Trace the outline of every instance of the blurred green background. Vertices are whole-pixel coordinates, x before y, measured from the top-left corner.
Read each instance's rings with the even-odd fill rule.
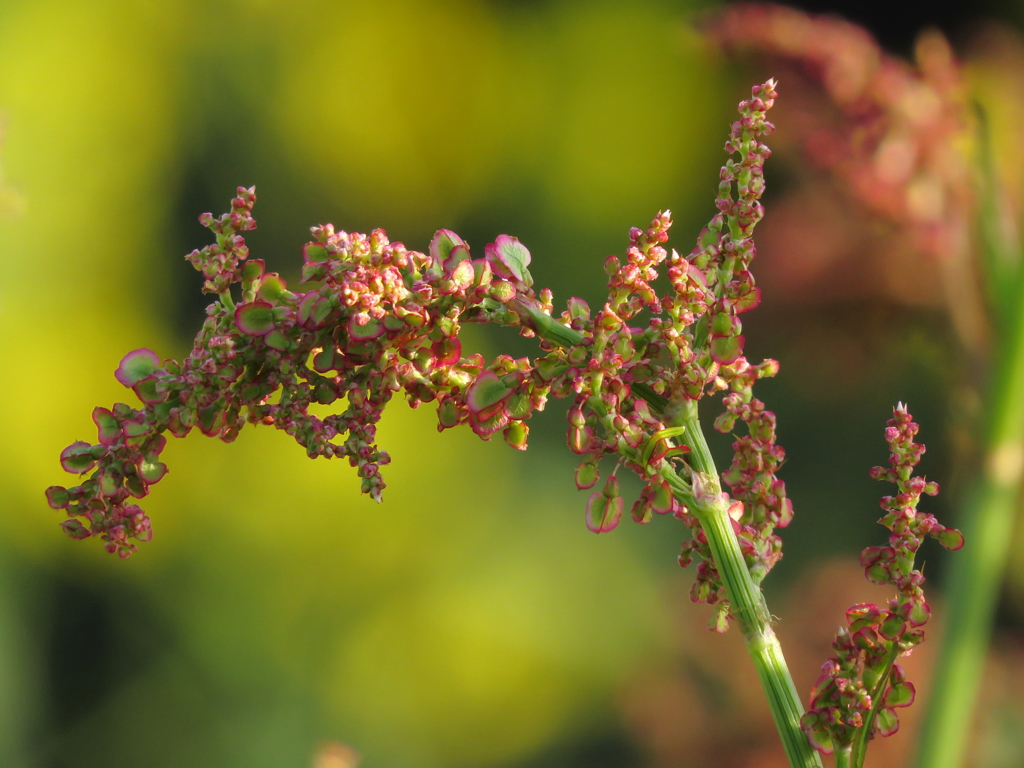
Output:
[[[595,302],[602,295],[604,256],[625,250],[628,231],[667,207],[675,212],[674,246],[685,251],[711,212],[724,139],[735,103],[769,72],[728,63],[690,25],[711,3],[647,0],[614,2],[386,0],[367,2],[8,0],[0,4],[0,113],[4,121],[0,238],[0,365],[4,416],[0,449],[0,766],[60,767],[308,767],[323,740],[354,745],[367,768],[714,765],[714,749],[740,750],[731,765],[776,765],[779,754],[736,637],[706,639],[707,608],[687,601],[691,575],[674,564],[685,529],[670,518],[596,537],[586,531],[558,404],[535,419],[528,454],[478,440],[467,430],[437,434],[433,410],[391,406],[380,439],[393,458],[383,505],[359,496],[355,473],[341,462],[311,461],[283,433],[249,429],[230,447],[196,435],[168,446],[169,475],[145,504],[154,521],[155,539],[127,562],[62,536],[41,491],[65,480],[56,458],[63,446],[92,433],[91,409],[127,396],[112,374],[123,352],[144,345],[173,358],[186,354],[208,299],[183,254],[209,241],[197,214],[225,210],[236,186],[256,184],[258,229],[247,238],[254,255],[294,280],[309,226],[328,221],[351,231],[378,228],[420,250],[439,226],[456,229],[478,249],[502,232],[518,235],[532,250],[536,283]],[[858,291],[787,290],[764,258],[765,303],[748,322],[748,356],[780,358],[783,370],[760,394],[778,414],[797,519],[786,533],[787,556],[767,585],[774,605],[808,608],[815,583],[857,583],[856,553],[883,535],[874,523],[881,489],[866,472],[886,457],[881,428],[896,400],[909,401],[930,449],[924,469],[949,488],[931,510],[953,519],[959,475],[951,464],[958,433],[954,343],[938,302],[899,303],[865,277]],[[842,617],[840,605],[823,614],[825,636],[793,670],[806,690]],[[993,734],[990,765],[1019,764],[1013,708]],[[956,29],[970,20],[955,15],[905,22],[884,42],[901,51],[929,19]],[[469,342],[487,353],[530,349],[513,335],[474,330]],[[1011,583],[1000,622],[1011,646],[1023,621]],[[794,183],[784,160],[770,170],[768,207]],[[928,573],[941,583],[942,556],[927,549]],[[970,13],[1013,16],[1012,9],[977,6]],[[689,741],[672,743],[673,721]]]

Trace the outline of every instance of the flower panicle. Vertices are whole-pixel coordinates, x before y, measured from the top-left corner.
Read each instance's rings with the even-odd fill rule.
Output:
[[[696,246],[684,260],[674,253],[669,273],[677,298],[669,312],[677,324],[668,330],[679,366],[669,391],[694,400],[709,391],[728,391],[724,399],[725,411],[714,423],[717,430],[728,433],[738,420],[746,423],[748,435],[736,439],[732,465],[721,477],[732,493],[730,512],[747,566],[758,583],[781,558],[781,541],[773,529],[787,525],[792,517],[792,506],[786,495],[784,483],[775,476],[786,455],[775,439],[775,415],[751,394],[755,380],[776,375],[779,363],[771,359],[754,366],[743,356],[744,339],[739,315],[758,307],[762,298],[750,268],[756,253],[752,232],[765,213],[759,200],[765,190],[763,166],[772,151],[761,141],[775,129],[766,117],[777,96],[774,79],[752,89],[751,98],[739,104],[740,119],[734,122],[724,150],[734,156],[721,168],[716,214],[700,234]],[[682,517],[693,530],[693,537],[681,550],[680,565],[688,565],[696,553],[702,559],[691,596],[694,600],[720,604],[711,626],[717,631],[725,631],[729,612],[724,589],[697,517],[684,512]]]
[[[888,546],[866,548],[860,557],[868,581],[897,588],[896,594],[884,608],[874,604],[857,604],[846,612],[847,626],[840,629],[832,646],[836,654],[826,662],[812,690],[809,708],[801,723],[813,747],[826,754],[860,740],[892,735],[899,729],[898,709],[914,703],[915,689],[895,659],[910,653],[925,638],[924,627],[932,613],[923,593],[924,575],[914,567],[915,556],[926,535],[935,538],[945,549],[959,550],[965,542],[960,531],[941,525],[932,514],[917,510],[922,495],[937,495],[939,485],[913,473],[926,448],[914,440],[919,428],[902,402],[894,409],[893,418],[888,421],[885,436],[890,449],[889,467],[874,467],[870,474],[875,479],[896,483],[897,493],[880,500],[885,515],[878,521],[890,530]]]
[[[761,300],[749,268],[755,253],[751,232],[762,215],[763,161],[771,154],[760,140],[773,130],[765,115],[775,99],[774,81],[767,81],[742,102],[725,149],[734,156],[723,167],[716,214],[688,257],[667,249],[671,212],[659,212],[645,229],[631,229],[625,258],[607,257],[608,299],[594,312],[583,299],[571,298],[558,316],[549,290],[534,290],[530,250],[516,238],[500,234],[477,258],[457,232],[439,229],[425,252],[411,251],[379,229],[367,234],[343,232],[330,224],[316,226],[304,248],[301,278],[294,288],[249,253],[241,233],[254,228],[255,189],[240,188],[228,214],[200,217],[217,242],[186,257],[206,277],[205,291],[217,294],[189,355],[179,363],[145,349],[126,354],[115,375],[142,403],[97,410],[98,441],[74,443],[61,458],[67,471],[86,476],[78,486],[49,490],[50,505],[66,511],[65,531],[77,538],[99,535],[110,550],[126,556],[151,535],[149,518],[135,505],[167,471],[159,458],[168,434],[181,438],[197,427],[203,434],[231,442],[246,423],[272,425],[292,436],[311,457],[344,458],[359,472],[362,490],[379,502],[385,485],[380,471],[391,459],[376,443],[376,426],[387,403],[398,393],[413,407],[436,402],[439,431],[466,424],[485,441],[499,433],[512,448],[526,449],[529,418],[552,397],[569,398],[567,443],[582,460],[575,477],[578,488],[593,489],[601,480],[600,461],[612,457],[618,464],[586,503],[586,525],[597,534],[615,529],[624,511],[617,475],[619,467],[639,474],[645,485],[630,514],[639,523],[669,512],[689,525],[695,534],[682,560],[701,555],[693,598],[719,604],[714,627],[724,632],[730,610],[703,533],[684,500],[703,494],[705,484],[689,468],[683,430],[665,415],[710,393],[728,390],[725,418],[747,423],[749,435],[736,443],[737,459],[724,476],[733,491],[732,509],[750,569],[760,580],[781,555],[771,528],[787,524],[792,509],[774,472],[785,456],[774,441],[774,417],[750,394],[755,379],[778,371],[774,360],[753,366],[743,356],[739,316]],[[463,355],[458,332],[465,322],[498,322],[539,338],[541,352],[534,357]],[[654,286],[661,270],[667,270],[671,288],[660,296]],[[322,418],[309,411],[312,405],[335,406],[337,412]],[[650,314],[645,326],[636,323],[643,311]]]
[[[521,421],[544,405],[548,383],[534,376],[528,360],[499,356],[488,366],[480,355],[462,356],[458,333],[462,322],[498,318],[510,325],[520,322],[507,305],[514,297],[536,302],[528,269],[530,254],[514,237],[502,236],[486,249],[486,258],[471,260],[468,245],[448,230],[438,231],[426,255],[389,241],[383,229],[368,235],[335,231],[331,224],[312,228],[313,239],[303,247],[302,290],[292,291],[280,275],[266,272],[264,261],[251,259],[240,232],[254,229],[255,189],[239,188],[230,212],[219,217],[204,213],[199,220],[216,235],[216,243],[185,257],[206,276],[205,291],[218,294],[187,358],[162,361],[151,349],[134,350],[123,358],[114,376],[141,400],[140,409],[123,404],[94,411],[97,442],[76,441],[60,455],[65,471],[88,477],[72,488],[53,486],[46,493],[51,506],[69,513],[62,526],[72,538],[102,537],[108,550],[126,558],[151,536],[150,520],[132,500],[144,497],[168,470],[159,459],[168,434],[182,438],[197,427],[206,435],[233,442],[246,423],[272,425],[292,436],[313,457],[344,457],[358,470],[363,490],[378,501],[385,486],[379,470],[391,460],[375,443],[376,425],[388,400],[401,391],[412,406],[438,401],[440,429],[466,422],[485,440],[501,429],[512,446],[525,449],[528,428]],[[341,404],[337,413],[321,419],[308,411],[311,405]],[[232,287],[241,298],[237,306],[231,298]]]

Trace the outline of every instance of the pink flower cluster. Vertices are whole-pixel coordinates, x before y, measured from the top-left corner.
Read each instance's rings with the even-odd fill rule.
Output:
[[[781,557],[781,540],[773,530],[787,526],[792,520],[793,510],[791,501],[787,498],[785,484],[775,474],[785,460],[785,450],[776,443],[776,418],[774,413],[765,409],[764,403],[751,395],[754,381],[761,376],[774,376],[778,369],[777,361],[769,360],[756,367],[747,365],[737,372],[732,382],[733,391],[723,399],[727,410],[715,420],[715,428],[722,432],[730,432],[738,419],[746,424],[748,434],[738,438],[733,444],[734,456],[730,468],[723,473],[723,480],[730,489],[732,496],[744,504],[738,516],[740,544],[755,582],[759,583]]]
[[[92,417],[98,431],[98,443],[94,445],[84,441],[77,441],[61,452],[61,466],[70,473],[84,474],[98,466],[97,471],[80,485],[69,488],[51,486],[46,492],[48,503],[55,509],[68,510],[69,517],[60,524],[67,535],[77,540],[98,534],[104,539],[107,552],[117,552],[123,559],[137,549],[132,540],[147,541],[152,537],[150,518],[131,500],[148,495],[150,485],[159,481],[167,471],[166,465],[158,460],[167,438],[154,431],[143,412],[120,403],[112,409],[95,408]],[[148,359],[148,354],[135,356]]]
[[[872,604],[858,604],[846,611],[847,627],[840,629],[832,646],[837,654],[826,662],[812,691],[809,709],[801,723],[813,746],[824,754],[854,742],[860,730],[868,729],[867,738],[894,734],[900,725],[895,709],[911,705],[916,693],[895,659],[908,653],[925,638],[923,628],[931,613],[923,593],[924,575],[914,567],[915,556],[925,536],[933,536],[945,549],[961,549],[965,540],[958,530],[941,525],[933,515],[916,510],[922,494],[937,495],[938,485],[912,473],[926,448],[913,440],[919,429],[903,404],[897,406],[885,432],[890,451],[889,467],[874,467],[870,476],[897,484],[898,493],[880,500],[886,513],[879,522],[891,530],[888,547],[867,547],[860,558],[869,581],[896,586],[897,593],[885,608]]]
[[[293,293],[279,275],[266,272],[263,261],[249,259],[241,232],[256,227],[250,214],[255,191],[240,188],[230,213],[216,219],[206,213],[199,220],[217,234],[217,244],[187,257],[207,278],[204,291],[220,294],[221,300],[208,306],[206,320],[189,356],[179,364],[144,349],[127,354],[114,375],[141,399],[142,410],[119,404],[112,411],[97,409],[98,444],[77,441],[61,455],[64,469],[80,475],[96,470],[88,480],[68,490],[55,485],[46,492],[52,506],[69,511],[63,528],[76,539],[100,534],[109,549],[126,556],[136,549],[129,539],[149,540],[149,519],[127,498],[142,498],[167,470],[158,458],[166,442],[164,431],[181,438],[197,426],[204,434],[231,442],[246,423],[271,424],[293,436],[312,457],[344,456],[360,472],[363,490],[378,500],[385,485],[379,470],[390,458],[375,445],[376,424],[393,393],[403,391],[412,406],[439,399],[441,427],[467,421],[485,439],[504,426],[506,439],[516,447],[525,448],[526,428],[520,422],[544,402],[543,391],[527,382],[529,362],[501,356],[487,367],[479,354],[463,358],[458,333],[461,321],[510,316],[505,307],[517,295],[533,301],[528,271],[529,253],[516,239],[502,235],[487,251],[486,259],[470,260],[468,246],[446,229],[437,233],[427,254],[410,251],[378,230],[368,235],[338,232],[330,225],[313,228],[314,240],[304,246],[303,292]],[[313,403],[329,405],[341,400],[341,412],[321,419],[308,411]],[[236,306],[230,294],[235,285],[241,300]]]
[[[583,458],[575,476],[579,489],[592,489],[601,479],[599,463],[610,456],[617,465],[586,503],[586,525],[597,533],[617,526],[624,508],[616,472],[624,466],[644,479],[644,489],[632,507],[632,518],[642,523],[671,512],[691,526],[695,540],[684,548],[684,563],[695,553],[703,557],[693,598],[719,604],[715,627],[725,629],[730,611],[698,518],[706,504],[729,503],[747,562],[759,581],[781,555],[774,527],[788,524],[792,508],[775,473],[785,454],[775,443],[774,417],[752,394],[753,381],[778,371],[774,360],[753,366],[744,358],[740,316],[761,301],[749,268],[755,252],[751,233],[762,216],[763,163],[770,153],[760,140],[773,129],[765,117],[776,95],[770,80],[743,102],[725,149],[736,156],[723,167],[715,215],[688,257],[667,249],[670,213],[659,213],[646,230],[632,229],[625,259],[607,258],[608,298],[595,313],[577,297],[556,317],[549,290],[534,291],[529,250],[515,238],[502,234],[475,259],[468,243],[451,230],[438,230],[425,254],[390,241],[382,229],[365,235],[319,225],[304,248],[301,280],[295,291],[259,260],[250,259],[242,233],[253,228],[254,190],[240,188],[229,215],[199,219],[216,234],[216,243],[187,257],[206,277],[204,291],[218,295],[187,359],[162,361],[148,349],[126,355],[115,375],[141,399],[142,408],[98,409],[99,443],[77,442],[65,452],[65,470],[93,475],[69,490],[56,486],[47,491],[52,505],[69,513],[64,530],[79,539],[97,534],[124,557],[150,535],[148,518],[128,499],[144,497],[167,470],[159,459],[167,431],[180,438],[196,427],[206,435],[234,441],[246,423],[272,425],[290,434],[313,457],[344,457],[357,469],[364,491],[378,501],[385,486],[380,470],[390,459],[376,444],[376,425],[391,397],[401,393],[412,407],[435,401],[440,430],[466,424],[484,440],[499,432],[512,447],[526,449],[529,419],[551,396],[571,399],[567,440],[571,450]],[[737,439],[733,467],[724,475],[736,499],[720,494],[717,478],[707,478],[685,459],[699,426],[684,423],[699,397],[724,390],[727,412],[717,426],[727,431],[738,418],[747,425],[748,436]],[[541,353],[532,359],[500,355],[488,363],[479,355],[463,356],[458,333],[465,322],[495,322],[539,338]],[[337,412],[322,418],[309,411],[312,405],[337,405]],[[670,288],[660,296],[653,284],[666,271]]]
[[[717,204],[719,212],[699,236],[697,247],[669,275],[677,294],[687,298],[667,312],[692,331],[679,337],[689,343],[678,344],[676,386],[690,398],[698,398],[704,390],[733,390],[724,397],[725,411],[714,424],[719,431],[729,432],[738,419],[746,424],[748,434],[735,440],[733,465],[722,476],[735,498],[730,510],[746,563],[758,583],[781,557],[781,541],[773,530],[790,524],[793,506],[786,496],[785,484],[774,474],[786,457],[783,449],[775,443],[775,415],[751,394],[755,380],[776,375],[779,363],[770,359],[754,367],[742,355],[744,341],[739,315],[756,307],[762,298],[749,267],[756,254],[752,231],[764,213],[759,201],[764,190],[763,163],[772,153],[759,139],[774,130],[764,115],[775,99],[774,83],[770,81],[754,91],[753,98],[740,104],[741,119],[734,123],[725,151],[739,155],[738,161],[730,159],[722,169]],[[691,598],[721,605],[711,625],[719,632],[727,628],[728,610],[725,593],[698,518],[681,510],[680,517],[693,529],[693,539],[682,548],[680,563],[686,566],[695,552],[702,557]],[[707,349],[705,356],[696,354],[694,347]]]
[[[200,250],[195,250],[186,256],[187,260],[206,277],[204,292],[220,294],[229,288],[241,262],[248,258],[248,249],[240,232],[255,229],[256,223],[251,214],[252,208],[256,200],[255,188],[238,188],[237,197],[232,200],[231,211],[216,219],[208,212],[199,217],[201,224],[215,233],[217,242]]]

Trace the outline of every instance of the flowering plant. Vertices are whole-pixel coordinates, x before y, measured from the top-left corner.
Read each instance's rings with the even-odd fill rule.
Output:
[[[884,270],[901,263],[915,278],[930,277],[959,343],[959,358],[944,363],[961,381],[952,409],[976,437],[960,449],[957,463],[980,468],[961,501],[960,517],[972,546],[951,566],[948,612],[956,617],[945,633],[915,763],[922,768],[955,768],[964,764],[978,705],[1002,579],[1011,566],[1011,536],[1024,480],[1024,276],[1019,222],[1022,211],[1015,184],[1019,176],[1005,159],[1017,136],[1015,122],[1003,136],[999,128],[1005,88],[999,78],[1015,70],[1005,52],[1018,49],[1013,35],[993,28],[981,34],[970,60],[962,62],[939,30],[924,30],[915,43],[912,62],[886,53],[865,29],[832,16],[815,16],[778,5],[737,3],[709,20],[707,32],[727,50],[753,51],[770,58],[772,70],[783,70],[800,107],[790,117],[786,131],[800,144],[802,167],[818,167],[814,185],[826,177],[844,197],[843,226],[826,228],[840,243],[883,224],[867,249],[890,254],[878,263]],[[900,281],[890,299],[905,302],[916,281]],[[811,242],[817,235],[804,231],[790,231],[789,241]],[[980,406],[975,413],[965,406],[971,399],[971,392]],[[805,216],[799,226],[806,227],[813,217]],[[822,199],[820,188],[807,197]]]
[[[813,745],[825,754],[836,751],[838,765],[862,765],[868,740],[877,734],[888,737],[900,728],[896,709],[912,705],[917,691],[895,659],[910,652],[924,639],[923,627],[932,613],[923,593],[924,574],[914,568],[915,556],[925,537],[931,536],[948,549],[961,549],[965,540],[958,530],[941,525],[933,515],[916,511],[922,494],[937,495],[940,486],[912,473],[926,449],[913,440],[919,429],[902,403],[897,406],[884,434],[891,450],[889,467],[874,467],[870,476],[897,484],[898,493],[880,500],[886,513],[879,522],[891,530],[888,547],[867,547],[860,557],[868,580],[878,584],[896,586],[897,594],[884,609],[874,604],[858,604],[846,611],[847,627],[840,628],[832,647],[837,652],[824,665],[811,693],[810,708],[801,721]]]
[[[925,533],[956,549],[963,538],[916,511],[919,495],[938,488],[909,474],[924,448],[912,442],[916,427],[901,406],[887,434],[893,450],[892,468],[875,473],[898,483],[900,494],[885,501],[891,546],[864,555],[870,577],[895,584],[901,592],[886,611],[869,605],[851,608],[851,630],[836,641],[837,658],[830,661],[805,714],[784,659],[760,585],[782,554],[777,530],[791,522],[793,510],[777,471],[786,456],[776,441],[776,418],[752,392],[757,380],[779,372],[774,359],[752,364],[743,355],[742,314],[757,307],[761,297],[749,267],[755,255],[753,230],[762,217],[763,163],[771,154],[761,140],[774,129],[765,117],[777,96],[771,79],[742,101],[725,148],[733,157],[722,167],[715,214],[688,255],[664,248],[672,222],[669,212],[659,213],[645,230],[631,229],[626,258],[607,258],[608,299],[596,312],[576,297],[556,316],[551,291],[534,289],[530,251],[514,237],[501,235],[474,259],[469,244],[451,230],[438,230],[425,253],[391,242],[382,229],[365,236],[319,225],[304,248],[300,291],[249,255],[242,233],[253,228],[254,189],[240,188],[228,214],[199,217],[217,242],[186,257],[205,277],[204,291],[216,295],[191,353],[180,363],[143,348],[126,354],[114,374],[142,403],[94,409],[98,442],[76,441],[60,455],[64,469],[87,478],[73,487],[52,486],[46,491],[50,506],[68,513],[61,526],[72,539],[99,537],[108,551],[127,558],[152,536],[149,516],[136,504],[168,471],[161,459],[167,433],[181,438],[194,429],[231,443],[246,423],[272,425],[292,436],[311,457],[344,457],[357,469],[364,492],[381,501],[388,454],[376,445],[376,426],[387,403],[400,391],[412,407],[435,402],[440,431],[465,423],[485,441],[499,432],[514,449],[526,449],[529,418],[553,397],[570,399],[568,446],[580,458],[575,484],[590,491],[601,482],[603,459],[614,465],[586,502],[586,526],[597,534],[615,529],[625,511],[617,474],[621,468],[637,474],[644,486],[630,513],[639,524],[669,512],[691,529],[692,539],[682,546],[681,565],[700,557],[692,598],[715,606],[710,627],[722,633],[735,621],[750,651],[792,766],[821,766],[819,752],[835,748],[840,764],[852,741],[894,731],[892,709],[909,703],[914,688],[903,681],[894,659],[920,641],[927,613],[912,555]],[[540,352],[532,358],[463,356],[458,331],[467,322],[499,323],[538,339]],[[698,417],[698,401],[721,392],[725,409],[713,426],[726,433],[743,421],[746,434],[735,439],[733,463],[719,477]],[[336,414],[320,418],[309,411],[312,405],[338,405]],[[655,290],[660,271],[666,273],[669,290]]]

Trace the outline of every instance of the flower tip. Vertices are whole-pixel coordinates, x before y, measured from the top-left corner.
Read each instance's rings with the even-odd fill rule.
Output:
[[[728,365],[736,361],[742,354],[744,343],[744,336],[740,335],[733,336],[721,336],[715,337],[711,340],[710,351],[712,359],[721,365]]]
[[[528,287],[533,284],[528,268],[531,261],[531,255],[528,249],[517,238],[502,234],[497,237],[494,243],[488,244],[485,248],[485,255],[496,275],[506,279],[513,279],[524,284]]]
[[[527,442],[529,431],[529,427],[521,421],[517,420],[512,422],[504,430],[503,435],[507,443],[512,447],[521,451],[525,451],[527,447]]]
[[[888,707],[883,707],[878,712],[876,719],[876,726],[880,735],[886,737],[893,735],[899,730],[899,719],[894,710]]]
[[[964,546],[965,542],[964,536],[959,530],[952,528],[948,528],[936,537],[941,545],[946,549],[952,551],[956,551],[960,549]]]
[[[95,461],[92,455],[92,445],[83,441],[76,441],[62,451],[60,455],[60,462],[65,471],[74,474],[83,474],[92,469],[95,465]]]
[[[358,315],[353,315],[350,320],[348,326],[350,337],[356,342],[369,341],[378,338],[386,332],[384,325],[379,321],[369,316],[364,323],[360,324]]]
[[[92,536],[91,532],[80,522],[74,518],[70,518],[59,523],[66,535],[71,538],[80,540]]]
[[[589,530],[595,533],[609,532],[617,526],[621,518],[623,510],[623,499],[618,496],[610,497],[601,492],[593,492],[589,498],[586,507],[586,523]]]
[[[801,727],[805,734],[811,747],[822,755],[829,755],[833,754],[834,748],[832,740],[826,728],[824,728],[817,721],[816,713],[812,711],[806,713],[801,721]]]
[[[598,466],[594,461],[584,461],[577,467],[575,475],[575,481],[578,490],[586,490],[592,488],[598,481],[600,477]]]
[[[466,397],[466,404],[471,412],[485,418],[493,415],[493,411],[500,409],[500,404],[504,403],[512,392],[511,388],[507,387],[493,371],[484,371],[469,387]]]
[[[121,435],[121,428],[113,414],[110,410],[102,407],[98,407],[94,409],[92,416],[93,421],[97,428],[98,438],[101,445],[108,446],[113,444]]]

